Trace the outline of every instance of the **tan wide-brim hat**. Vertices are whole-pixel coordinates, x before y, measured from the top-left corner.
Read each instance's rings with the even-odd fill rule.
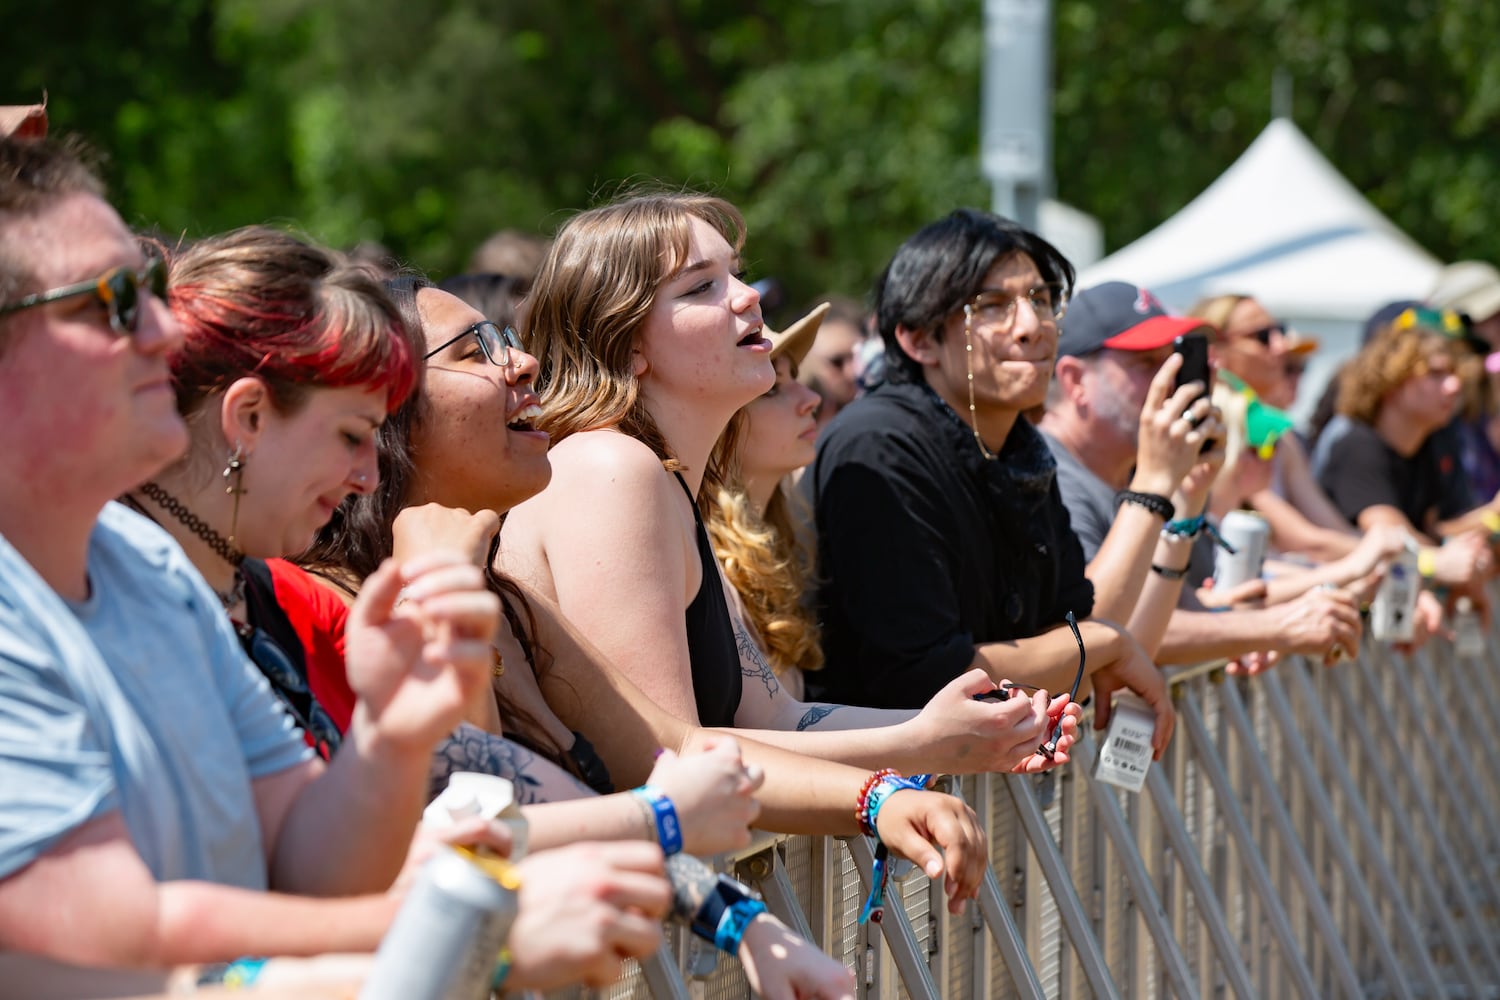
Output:
[[[46,137],[48,121],[44,104],[17,106],[0,106],[0,137],[11,137],[29,139],[38,139]]]
[[[773,360],[784,355],[790,357],[794,365],[800,367],[815,339],[824,317],[831,307],[831,303],[825,302],[818,305],[807,314],[793,323],[784,331],[779,333],[767,328],[763,330],[763,335],[772,342],[771,356]]]

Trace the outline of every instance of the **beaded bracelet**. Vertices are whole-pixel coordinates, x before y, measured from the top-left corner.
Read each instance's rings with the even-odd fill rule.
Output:
[[[868,808],[870,794],[873,788],[882,781],[891,778],[900,778],[899,773],[892,768],[884,768],[870,774],[865,780],[857,796],[855,812],[856,821],[861,832],[868,836],[879,836],[871,824]]]
[[[649,811],[655,826],[658,842],[665,854],[672,855],[681,851],[683,847],[682,831],[675,807],[670,798],[658,788],[648,785],[643,785],[630,791]]]
[[[1160,518],[1165,522],[1171,523],[1175,515],[1175,507],[1167,497],[1157,494],[1126,490],[1122,490],[1116,494],[1117,505],[1127,503],[1139,506]]]

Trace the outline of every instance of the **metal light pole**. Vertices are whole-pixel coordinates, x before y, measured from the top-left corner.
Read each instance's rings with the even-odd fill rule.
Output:
[[[1052,34],[1052,0],[984,0],[985,55],[982,83],[982,169],[992,184],[994,210],[1036,232],[1040,203],[1052,193],[1051,90]]]

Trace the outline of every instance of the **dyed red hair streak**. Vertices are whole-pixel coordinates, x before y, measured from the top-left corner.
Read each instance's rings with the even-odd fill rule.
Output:
[[[394,412],[414,389],[418,374],[413,336],[376,276],[340,254],[268,227],[246,227],[187,246],[170,257],[169,304],[184,333],[184,345],[171,359],[179,412],[193,413],[208,395],[249,374],[264,379],[278,408],[287,413],[300,408],[309,389],[363,386],[388,391],[387,409]]]

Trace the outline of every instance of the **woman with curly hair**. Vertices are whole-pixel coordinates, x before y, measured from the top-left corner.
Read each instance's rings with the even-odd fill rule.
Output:
[[[795,698],[803,697],[802,671],[818,670],[823,664],[817,621],[804,595],[813,576],[811,549],[803,537],[809,526],[800,495],[789,489],[789,477],[813,461],[818,425],[820,394],[798,380],[798,369],[812,344],[830,304],[824,303],[781,333],[767,332],[776,378],[774,386],[741,409],[742,435],[734,460],[737,482],[720,490],[706,527],[729,584],[742,606],[745,619],[780,681]]]

